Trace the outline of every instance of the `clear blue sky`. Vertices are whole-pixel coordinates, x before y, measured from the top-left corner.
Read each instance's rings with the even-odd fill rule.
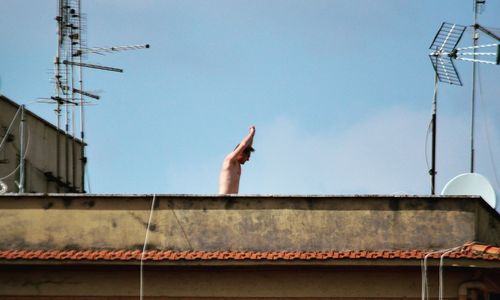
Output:
[[[90,48],[149,43],[152,48],[105,55],[89,55],[87,62],[123,68],[123,74],[91,70],[85,72],[85,89],[100,92],[102,99],[86,109],[90,188],[91,193],[216,193],[218,172],[223,158],[246,134],[250,125],[256,125],[255,154],[243,170],[241,189],[242,194],[430,194],[430,181],[425,155],[425,141],[431,114],[434,73],[428,57],[428,48],[442,21],[468,25],[473,23],[473,0],[407,1],[393,0],[311,1],[283,0],[261,1],[164,1],[82,0],[83,12],[87,14],[87,43]],[[50,82],[56,48],[56,1],[2,0],[0,4],[0,93],[19,103],[30,103],[38,98],[53,96],[53,86]],[[441,85],[439,91],[438,126],[437,191],[452,177],[469,170],[471,76],[472,64],[465,62],[456,62],[464,87]],[[496,190],[500,190],[493,168],[500,170],[500,66],[480,65],[481,91],[478,101],[476,145],[477,157],[476,171],[488,177]],[[478,22],[487,27],[500,28],[500,1],[489,0]],[[55,123],[54,107],[47,104],[30,104],[28,109]],[[471,34],[467,31],[460,45],[471,46]]]

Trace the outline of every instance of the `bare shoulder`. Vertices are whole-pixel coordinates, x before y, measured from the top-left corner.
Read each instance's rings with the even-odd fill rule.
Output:
[[[232,154],[234,153],[230,153],[224,158],[223,165],[224,168],[229,168],[233,166],[237,163],[236,157],[233,155]]]
[[[224,164],[229,163],[227,164],[232,163],[230,164],[235,163],[237,162],[237,154],[239,154],[235,151],[234,151],[230,153],[224,158]]]

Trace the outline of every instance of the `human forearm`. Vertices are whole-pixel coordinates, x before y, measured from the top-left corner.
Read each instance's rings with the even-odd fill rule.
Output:
[[[240,145],[242,146],[241,148],[245,149],[253,144],[253,140],[255,133],[255,126],[251,126],[249,129],[249,132],[247,136],[241,141]]]

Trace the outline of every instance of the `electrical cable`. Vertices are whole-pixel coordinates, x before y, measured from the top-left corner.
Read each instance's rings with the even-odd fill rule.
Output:
[[[480,76],[480,69],[478,64],[478,70],[477,74],[479,78],[478,77],[479,89],[479,98],[480,102],[484,108],[481,110],[484,116],[483,120],[483,124],[485,132],[488,149],[488,152],[490,160],[491,165],[495,179],[495,182],[498,188],[500,188],[500,181],[498,175],[491,145],[491,137],[489,127],[490,129],[490,122],[489,115],[485,112],[489,112],[486,101],[484,100],[482,92],[482,88]]]
[[[141,254],[140,267],[140,300],[143,300],[143,264],[144,256],[147,245],[149,232],[152,219],[152,217],[154,210],[156,194],[153,194],[152,204],[151,206],[149,218],[146,230],[145,239],[143,247]]]
[[[27,139],[26,145],[26,149],[24,153],[24,155],[22,155],[22,157],[23,161],[26,157],[29,151],[30,141],[30,128],[28,124],[26,124],[28,134]],[[0,181],[5,179],[11,176],[17,172],[21,165],[21,163],[19,163],[15,169],[10,173],[7,175],[3,177],[0,177]]]
[[[425,278],[424,274],[426,275],[426,270],[423,269],[425,268],[424,263],[422,259],[421,264],[421,300],[425,300],[426,281],[426,277]]]
[[[186,233],[184,228],[180,222],[174,209],[172,208],[171,210],[179,226],[180,227],[185,239],[186,240],[191,251],[194,250],[188,237]]]
[[[443,300],[444,283],[443,276],[443,271],[444,257],[448,254],[459,249],[461,249],[465,246],[459,246],[445,252],[440,255],[439,272],[439,300]]]
[[[422,287],[421,300],[424,300],[429,299],[429,292],[427,276],[427,260],[429,256],[436,253],[440,253],[440,250],[436,251],[434,251],[430,252],[425,255],[421,265],[422,273]]]
[[[0,150],[1,150],[12,128],[12,126],[17,117],[18,113],[21,111],[22,107],[23,106],[19,106],[19,107],[14,116],[3,138],[1,142],[0,143]]]
[[[19,112],[23,110],[26,105],[20,105],[13,118],[0,144],[0,151],[3,146],[4,146],[4,142],[5,142],[10,132]],[[7,189],[7,185],[1,181],[15,174],[22,164],[21,161],[14,170],[10,173],[0,178],[0,184],[2,188],[0,194],[6,193]],[[28,129],[28,134],[26,148],[24,154],[19,155],[21,156],[20,160],[24,160],[28,154],[30,141],[30,128],[28,124],[25,125]],[[32,105],[33,101],[28,103]]]
[[[431,149],[432,155],[432,167],[428,168],[428,172],[430,176],[430,180],[431,194],[435,196],[435,185],[436,187],[435,181],[437,172],[436,171],[436,136],[437,132],[436,128],[437,118],[437,98],[439,82],[438,78],[438,74],[436,72],[434,79],[434,88],[432,105],[432,109],[431,120],[428,129],[426,140],[426,149],[427,147],[429,132],[432,128],[432,145]],[[428,167],[428,162],[427,151],[426,154],[426,162]]]
[[[8,187],[4,182],[0,180],[0,195],[6,193],[8,189]]]
[[[150,212],[149,218],[146,231],[145,240],[143,246],[142,253],[141,251],[140,268],[140,300],[143,300],[144,288],[144,264],[143,266],[144,257],[147,245],[150,228],[155,205],[156,198],[156,194],[153,194],[153,197]],[[181,223],[180,222],[173,208],[171,210],[177,222],[180,227],[189,246],[192,251],[194,249],[193,248]]]
[[[432,123],[432,119],[429,123],[426,135],[425,144],[425,157],[426,161],[427,169],[430,169],[428,158],[428,151],[427,153],[428,145],[428,141],[431,130]]]
[[[88,189],[88,192],[91,193],[92,193],[91,189],[90,176],[88,164],[88,163],[89,162],[85,163],[85,168],[84,177],[85,175],[87,179],[86,181]]]
[[[428,252],[424,257],[421,264],[421,270],[422,274],[421,283],[422,288],[421,293],[421,300],[425,300],[429,299],[429,288],[427,276],[427,260],[430,256],[434,254],[441,253],[440,257],[439,270],[439,300],[443,300],[443,292],[444,288],[443,279],[443,269],[444,257],[450,253],[457,250],[462,249],[468,245],[469,243],[463,245],[452,248]]]
[[[20,105],[13,118],[0,144],[0,150],[1,150],[10,132],[19,112],[23,109],[23,105]],[[29,150],[30,136],[30,128],[28,123],[26,123],[26,127],[28,128],[28,134],[26,148],[24,155],[22,155],[22,159],[25,159],[27,155]],[[0,181],[9,177],[16,173],[21,165],[22,164],[18,164],[18,165],[12,172],[5,176],[0,178]],[[28,105],[36,102],[32,101],[27,104]]]

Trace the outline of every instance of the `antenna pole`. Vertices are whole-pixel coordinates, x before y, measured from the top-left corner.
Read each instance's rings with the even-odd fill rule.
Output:
[[[476,86],[476,82],[477,64],[475,61],[473,62],[472,79],[472,89],[471,112],[471,131],[470,136],[471,134],[470,141],[471,145],[470,156],[471,154],[470,161],[470,173],[474,173],[474,163],[475,155],[474,142],[475,120],[475,106]],[[474,0],[474,14],[473,37],[473,60],[477,60],[476,59],[476,49],[478,44],[479,34],[477,31],[478,23],[477,25],[477,20],[479,12],[479,5],[485,4],[485,0]]]
[[[474,167],[475,151],[474,147],[475,105],[477,63],[493,64],[500,65],[500,44],[478,45],[479,37],[479,30],[496,39],[500,40],[497,36],[490,31],[477,24],[477,19],[481,9],[481,5],[485,4],[486,0],[474,0],[473,47],[456,48],[466,28],[467,27],[443,22],[430,47],[433,51],[429,55],[436,74],[436,84],[434,93],[433,108],[433,157],[432,168],[429,172],[432,177],[432,194],[434,194],[435,182],[435,149],[436,121],[435,117],[437,97],[437,81],[444,82],[455,85],[462,85],[459,75],[454,65],[453,60],[463,60],[473,62],[472,87],[471,116],[471,126],[470,139],[471,143],[470,160],[470,173],[474,173]],[[496,47],[496,52],[476,52],[477,48]],[[495,56],[492,60],[488,59],[475,59],[482,56]],[[473,49],[472,53],[461,51]],[[473,55],[472,59],[465,57],[468,55]]]
[[[68,184],[69,182],[69,127],[69,103],[72,103],[74,98],[72,94],[70,96],[70,92],[68,88],[67,94],[65,98],[67,101],[66,100],[64,105],[65,119],[65,134],[64,139],[65,143],[64,156],[64,167],[65,173],[64,171],[65,183]],[[67,64],[65,67],[66,76],[68,77],[70,76],[70,72],[69,67]],[[67,78],[67,83],[66,83],[68,87],[71,83],[71,78]],[[68,192],[67,188],[64,192]]]
[[[80,160],[81,176],[80,180],[81,180],[80,184],[81,186],[80,191],[85,194],[85,176],[86,164],[87,160],[85,156],[85,135],[84,133],[85,129],[84,100],[83,95],[84,94],[80,93],[80,131],[81,147]],[[78,15],[80,19],[79,34],[80,39],[82,39],[82,34],[81,11],[81,3],[79,0],[78,5]],[[83,83],[83,72],[82,68],[79,68],[79,87],[82,92],[84,90]],[[79,57],[79,63],[81,64],[83,63],[82,54]],[[78,51],[81,51],[82,45],[80,42]]]
[[[19,152],[20,158],[20,162],[19,183],[19,193],[24,193],[24,186],[25,172],[24,151],[25,153],[24,144],[24,128],[25,116],[24,112],[25,106],[21,104],[21,112],[20,133],[20,154]]]
[[[55,61],[56,72],[55,79],[55,88],[57,101],[55,110],[57,119],[56,150],[56,178],[60,178],[60,167],[61,161],[60,146],[61,142],[60,139],[61,119],[61,101],[60,101],[62,94],[60,93],[62,85],[62,81],[60,58],[62,52],[62,48],[64,36],[63,11],[64,1],[60,0],[58,2],[58,13],[56,18],[57,24],[57,32],[58,36],[57,51]],[[60,190],[59,185],[57,185],[57,192],[61,191]]]
[[[70,144],[71,146],[70,154],[71,160],[69,170],[71,170],[71,182],[74,188],[76,186],[76,182],[75,155],[76,157],[75,150],[75,106],[71,104],[70,109],[71,115],[71,136],[72,136]],[[72,57],[71,55],[74,51],[75,45],[74,39],[75,33],[75,28],[74,19],[70,25],[69,37],[70,37],[69,51],[71,59],[72,61]],[[70,64],[71,74],[71,102],[76,103],[76,94],[74,90],[75,84],[75,66]],[[70,179],[69,181],[70,175],[69,172],[66,176],[66,181],[69,185]],[[76,16],[74,11],[71,15],[73,19]],[[77,28],[80,25],[77,21],[76,26]],[[66,133],[69,135],[69,132]]]
[[[435,195],[435,178],[437,173],[436,170],[436,149],[437,117],[437,103],[438,81],[438,76],[436,72],[435,74],[435,78],[434,91],[432,109],[432,165],[430,171],[429,169],[429,173],[431,176],[431,195]]]
[[[49,97],[56,103],[57,125],[58,133],[56,137],[56,186],[58,193],[62,188],[65,192],[72,191],[85,193],[87,166],[85,131],[86,123],[85,113],[86,97],[98,100],[99,96],[84,90],[83,75],[83,68],[90,68],[123,73],[122,69],[109,67],[86,63],[84,55],[88,53],[100,54],[150,48],[150,44],[111,47],[87,48],[84,37],[85,31],[85,20],[82,10],[81,0],[58,0],[57,29],[58,44],[55,60],[55,96]],[[81,145],[79,151],[80,166],[78,170],[76,142],[77,117],[79,118]],[[76,106],[80,105],[79,116]],[[77,178],[77,174],[81,174],[81,178]]]

